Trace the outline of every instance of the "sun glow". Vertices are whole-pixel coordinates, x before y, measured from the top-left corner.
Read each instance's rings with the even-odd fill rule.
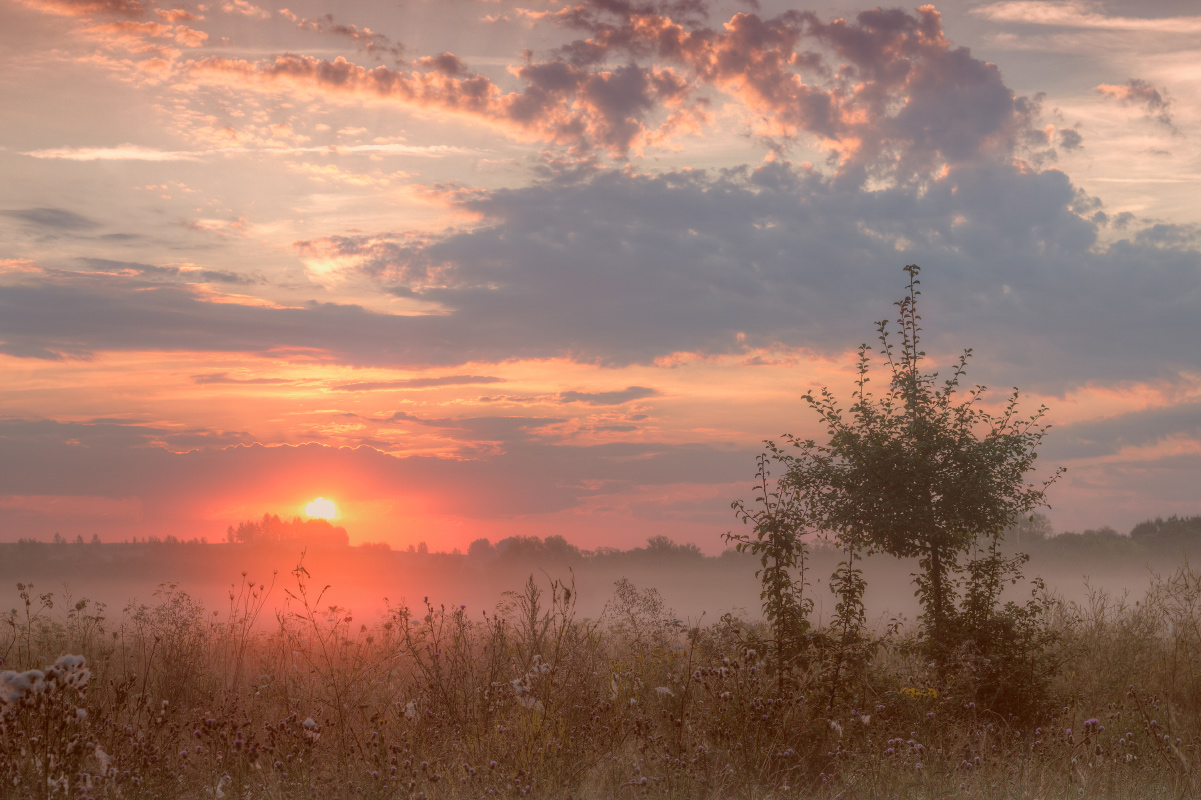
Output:
[[[306,505],[305,512],[307,516],[316,518],[331,519],[335,517],[337,513],[336,507],[332,501],[322,497],[318,497]]]

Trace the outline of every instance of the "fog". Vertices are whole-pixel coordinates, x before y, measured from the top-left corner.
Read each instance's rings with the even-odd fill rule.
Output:
[[[105,603],[112,619],[129,605],[155,605],[157,589],[173,584],[202,603],[219,620],[229,611],[231,600],[250,582],[266,600],[258,624],[270,626],[289,602],[296,604],[303,584],[310,602],[323,611],[334,605],[368,624],[396,605],[466,606],[472,615],[496,610],[508,591],[519,590],[531,575],[544,588],[554,579],[575,587],[578,615],[593,618],[601,616],[618,580],[626,578],[639,589],[655,589],[678,619],[696,624],[714,622],[727,612],[743,619],[761,618],[756,557],[732,552],[709,558],[690,548],[580,554],[461,554],[396,552],[374,544],[357,547],[306,547],[285,543],[251,544],[150,543],[120,544],[30,543],[0,544],[0,608],[18,608],[17,583],[33,584],[34,594],[53,593],[56,607],[85,598]],[[1031,595],[1031,578],[1042,577],[1048,590],[1070,601],[1083,602],[1091,589],[1141,598],[1154,574],[1168,573],[1188,558],[1184,550],[1141,550],[1136,547],[1055,549],[1053,539],[1036,545],[1024,571],[1025,579],[1010,587],[1005,599],[1023,600]],[[879,625],[895,618],[911,623],[919,612],[911,577],[917,563],[877,554],[861,562],[868,587],[865,599],[869,618]],[[809,556],[806,576],[818,623],[827,618],[835,605],[827,581],[842,556],[838,550],[818,547]]]

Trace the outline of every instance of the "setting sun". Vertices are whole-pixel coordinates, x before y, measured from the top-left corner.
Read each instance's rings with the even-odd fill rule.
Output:
[[[319,497],[306,505],[305,512],[307,516],[316,518],[331,519],[335,517],[337,512],[336,508],[333,502],[322,497]]]

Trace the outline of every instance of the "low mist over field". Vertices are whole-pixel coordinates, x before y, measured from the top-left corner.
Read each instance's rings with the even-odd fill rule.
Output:
[[[1190,559],[1201,556],[1201,11],[1177,0],[960,0],[882,8],[857,0],[288,0],[0,0],[0,757],[0,800],[626,800],[962,800],[1201,797],[1201,574]]]
[[[639,589],[656,591],[675,618],[694,623],[729,613],[747,620],[761,620],[757,558],[729,549],[713,557],[662,536],[631,550],[582,551],[562,537],[515,537],[495,543],[479,539],[464,552],[432,552],[425,542],[398,552],[382,544],[348,545],[345,531],[323,522],[290,527],[286,521],[276,530],[295,539],[216,543],[167,539],[108,544],[60,541],[0,544],[0,579],[6,586],[5,606],[13,601],[15,582],[33,583],[39,593],[103,601],[114,615],[129,603],[154,605],[160,587],[172,583],[221,615],[247,583],[261,587],[267,604],[260,625],[274,625],[273,611],[284,608],[288,590],[296,591],[296,567],[303,566],[312,585],[329,588],[324,599],[369,622],[384,614],[388,605],[423,606],[426,598],[434,605],[491,612],[532,575],[541,586],[557,579],[575,585],[582,615],[601,617],[618,581],[627,580]],[[1201,551],[1201,518],[1148,520],[1136,527],[1134,536],[1108,528],[1055,535],[1040,514],[1007,534],[1006,547],[1031,554],[1024,570],[1027,579],[1042,578],[1048,592],[1069,601],[1085,602],[1090,589],[1140,599],[1155,576],[1168,574]],[[911,582],[917,562],[876,555],[864,560],[867,614],[879,625],[900,616],[912,626],[920,611]],[[815,599],[818,619],[828,617],[835,602],[827,585],[842,552],[818,539],[807,563],[807,592]],[[1034,589],[1028,579],[1009,587],[1007,597],[1023,599]],[[259,519],[241,524],[244,531],[262,530]]]

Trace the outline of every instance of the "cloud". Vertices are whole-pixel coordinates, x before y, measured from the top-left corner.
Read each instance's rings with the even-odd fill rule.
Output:
[[[313,303],[293,308],[216,303],[192,286],[150,281],[145,273],[19,274],[0,293],[0,352],[43,358],[87,357],[96,352],[132,350],[306,354],[339,363],[409,369],[556,357],[607,365],[648,364],[676,353],[726,355],[783,347],[836,355],[871,337],[869,322],[886,314],[899,293],[901,264],[920,263],[926,270],[930,346],[947,352],[987,343],[976,377],[1058,392],[1084,381],[1159,380],[1201,369],[1192,334],[1201,311],[1201,258],[1192,228],[1130,225],[1110,244],[1099,238],[1105,220],[1063,173],[1013,164],[960,166],[924,186],[890,186],[869,191],[843,185],[810,169],[777,161],[757,168],[706,174],[697,170],[651,176],[608,170],[586,180],[471,193],[450,201],[480,223],[435,234],[358,234],[309,240],[310,256],[336,258],[348,272],[388,293],[421,299],[438,313],[406,316],[378,313],[352,304]]]
[[[1069,152],[1083,148],[1083,137],[1077,130],[1070,128],[1057,130],[1058,142],[1060,147]]]
[[[660,393],[656,390],[651,388],[635,386],[630,386],[623,390],[596,392],[564,391],[558,395],[561,402],[570,403],[577,402],[592,405],[618,405],[637,400],[652,397]]]
[[[87,17],[102,15],[129,17],[139,17],[145,15],[145,6],[137,0],[19,0],[22,4],[40,11],[64,16]]]
[[[1154,86],[1142,79],[1131,78],[1125,85],[1100,84],[1096,89],[1102,96],[1118,101],[1121,105],[1142,107],[1146,117],[1175,130],[1169,109],[1170,103]]]
[[[478,519],[554,513],[577,507],[589,499],[624,487],[681,484],[725,484],[744,478],[753,463],[754,450],[711,444],[617,443],[587,446],[545,443],[520,439],[475,457],[391,456],[369,447],[337,448],[316,444],[272,446],[228,441],[242,434],[199,430],[174,432],[138,423],[68,422],[0,418],[0,443],[8,457],[0,462],[0,494],[139,498],[144,520],[157,521],[204,518],[208,509],[221,504],[256,502],[284,493],[321,493],[350,501],[405,494],[420,499],[433,512]],[[516,417],[510,424],[489,418],[454,422],[462,432],[493,436],[538,424],[540,420]],[[176,442],[209,439],[208,446],[170,450],[164,445],[172,436]]]
[[[88,230],[98,227],[99,223],[71,211],[58,208],[31,208],[29,209],[17,209],[0,211],[0,215],[7,216],[40,227],[66,231],[77,231]]]
[[[245,0],[225,0],[221,5],[221,9],[227,13],[239,14],[243,16],[261,19],[267,19],[271,16],[269,12]]]
[[[228,372],[220,372],[191,375],[193,382],[199,385],[224,384],[245,385],[287,385],[297,383],[293,380],[280,378],[240,378],[231,376]]]
[[[276,155],[294,155],[314,153],[372,153],[428,157],[442,157],[452,155],[471,155],[485,152],[476,149],[445,145],[430,145],[422,146],[383,142],[353,145],[277,147],[273,146],[219,148],[201,151],[165,151],[128,144],[112,147],[62,147],[22,152],[27,156],[40,159],[55,159],[75,161],[149,161],[156,162],[179,161],[195,161],[212,156],[226,156],[258,153]]]
[[[567,420],[560,418],[511,416],[492,416],[417,420],[415,417],[405,417],[430,427],[441,429],[453,438],[476,442],[496,442],[511,443],[531,440],[540,429],[560,424]],[[554,440],[560,437],[552,436]]]
[[[974,58],[966,48],[952,46],[943,34],[940,14],[931,6],[923,6],[915,13],[878,9],[857,14],[853,23],[841,18],[828,23],[811,13],[789,12],[767,19],[755,13],[737,13],[719,29],[681,22],[650,6],[596,1],[581,3],[552,18],[561,25],[586,31],[590,35],[563,48],[564,56],[574,65],[598,64],[615,57],[648,57],[687,68],[686,78],[727,93],[756,114],[755,131],[761,135],[788,140],[802,134],[812,135],[841,162],[847,180],[861,181],[872,172],[905,180],[931,174],[944,165],[1003,160],[1018,146],[1046,144],[1032,123],[1038,112],[1037,103],[1014,95],[1004,84],[996,66]]]
[[[491,376],[459,375],[432,377],[377,381],[363,381],[331,385],[330,389],[338,391],[368,391],[392,389],[430,388],[457,385],[471,385],[501,383],[504,379]]]
[[[391,56],[395,61],[400,62],[404,51],[403,45],[394,42],[385,35],[365,27],[360,28],[352,24],[335,23],[333,16],[328,13],[314,19],[310,19],[299,16],[288,9],[279,9],[279,14],[296,24],[301,29],[334,36],[348,38],[362,50],[378,60],[385,55]]]
[[[163,151],[127,143],[113,147],[71,147],[49,148],[24,152],[23,155],[40,159],[55,159],[75,161],[150,161],[155,162],[199,160],[204,153],[185,151]]]
[[[601,146],[620,154],[640,144],[649,134],[644,119],[659,104],[676,102],[686,87],[670,70],[629,65],[596,73],[558,60],[525,63],[514,71],[524,85],[522,92],[504,92],[486,76],[473,73],[448,53],[426,63],[427,70],[400,70],[379,66],[369,70],[339,57],[331,61],[303,55],[289,54],[259,62],[215,57],[189,62],[188,75],[193,82],[226,84],[242,88],[274,92],[284,88],[359,101],[370,99],[468,117],[502,128],[515,136],[579,147]]]
[[[718,26],[709,26],[704,3],[634,3],[586,0],[557,11],[529,15],[585,36],[539,58],[527,50],[509,69],[511,78],[498,82],[477,72],[451,51],[417,57],[406,67],[365,67],[345,59],[288,53],[261,60],[216,56],[180,62],[177,54],[160,57],[176,85],[211,86],[267,93],[284,91],[349,103],[376,102],[475,120],[517,138],[566,148],[578,159],[600,150],[617,159],[703,132],[721,118],[712,109],[730,100],[742,107],[746,124],[780,153],[801,137],[811,138],[841,166],[842,179],[860,184],[871,177],[911,181],[937,174],[945,165],[1005,161],[1016,149],[1049,147],[1045,131],[1034,125],[1039,103],[1016,95],[1003,83],[998,69],[946,40],[938,12],[926,5],[914,13],[879,9],[827,22],[812,13],[792,11],[773,16],[740,11]],[[204,33],[157,22],[122,20],[92,27],[101,35],[131,38],[121,46],[138,53],[164,47],[147,39],[172,39],[185,46],[199,45]],[[28,152],[33,157],[85,160],[189,160],[197,153],[160,150],[130,144],[116,147],[48,148]],[[280,13],[303,29],[348,38],[376,58],[383,53],[399,56],[398,46],[377,31],[335,22],[329,14],[311,20],[284,9]],[[238,0],[224,6],[243,14],[260,9]],[[294,147],[266,151],[301,152]]]
[[[1167,407],[1131,411],[1101,420],[1082,422],[1055,428],[1043,455],[1053,459],[1069,459],[1092,458],[1116,454],[1127,448],[1145,447],[1173,437],[1201,440],[1201,401],[1186,401]]]
[[[181,279],[190,283],[219,283],[239,285],[251,285],[258,282],[243,274],[220,270],[205,269],[193,266],[159,266],[134,262],[119,261],[92,257],[83,257],[76,259],[90,271],[115,275],[136,276],[147,278],[158,278]]]
[[[978,14],[993,21],[1024,24],[1101,30],[1185,35],[1201,33],[1201,16],[1151,17],[1133,17],[1109,15],[1096,11],[1096,4],[1072,0],[1061,2],[1042,0],[1016,0],[982,5],[972,9],[972,13]]]
[[[566,146],[580,157],[597,148],[619,158],[710,126],[714,89],[748,109],[753,130],[781,147],[801,135],[812,136],[841,163],[844,179],[862,183],[870,175],[908,180],[933,174],[947,164],[1005,161],[1016,148],[1047,147],[1046,133],[1032,125],[1039,111],[1036,101],[1017,97],[1003,82],[998,69],[945,39],[939,14],[927,5],[914,13],[877,10],[826,23],[812,13],[791,12],[768,18],[749,12],[737,13],[720,27],[706,27],[701,13],[666,14],[678,5],[645,6],[622,3],[585,2],[543,17],[548,22],[589,34],[540,60],[529,53],[510,70],[520,87],[511,92],[472,70],[452,52],[417,58],[410,69],[359,66],[341,57],[330,60],[290,53],[265,61],[213,57],[187,62],[190,81],[277,93],[281,88],[331,99],[370,100],[472,118],[519,138]]]

